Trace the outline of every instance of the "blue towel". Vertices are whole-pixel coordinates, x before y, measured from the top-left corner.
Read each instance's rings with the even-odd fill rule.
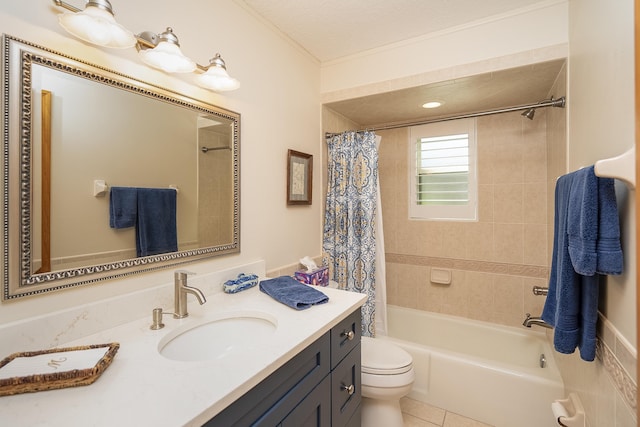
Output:
[[[117,229],[132,227],[136,224],[137,214],[137,189],[128,187],[112,187],[110,191],[110,227]]]
[[[138,188],[137,195],[138,202],[137,207],[138,211],[136,229],[136,244],[138,257],[148,256],[177,251],[176,200],[176,191],[172,189]]]
[[[260,281],[259,287],[261,291],[267,294],[276,300],[288,306],[298,310],[307,309],[313,305],[324,304],[330,299],[325,294],[310,286],[301,283],[289,276],[281,276],[276,278]]]
[[[598,264],[598,250],[591,251],[588,240],[599,233],[598,228],[604,227],[601,231],[614,235],[611,224],[618,224],[617,209],[614,192],[613,201],[608,200],[606,210],[599,209],[598,189],[603,178],[592,176],[592,167],[559,177],[556,184],[555,197],[554,240],[549,290],[542,314],[543,320],[554,327],[554,346],[557,351],[567,354],[573,353],[579,347],[581,359],[592,362],[595,357],[596,331],[598,308],[599,274],[593,273],[589,275],[581,274],[576,271],[589,271],[590,266]],[[617,256],[622,256],[621,252],[609,259],[610,252],[603,259],[603,265],[613,260],[613,269],[617,268]],[[576,235],[581,236],[586,242],[576,242]],[[572,261],[570,250],[574,252],[577,261]],[[579,246],[570,247],[570,241]],[[611,197],[611,193],[607,191],[606,198]],[[600,224],[610,224],[605,227]],[[598,248],[597,242],[593,248]],[[604,186],[609,187],[605,181]],[[596,253],[595,259],[592,252]],[[594,199],[592,192],[596,194]]]
[[[575,271],[583,275],[590,276],[596,273],[605,274],[622,274],[623,260],[620,239],[620,231],[614,183],[613,178],[598,178],[595,174],[593,165],[575,172],[568,208],[568,222],[567,227],[569,252]]]

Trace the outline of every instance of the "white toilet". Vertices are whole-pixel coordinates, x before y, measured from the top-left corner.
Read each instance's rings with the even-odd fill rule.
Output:
[[[398,346],[388,341],[363,336],[361,343],[361,381],[362,403],[361,414],[363,427],[403,427],[403,420],[400,405],[400,399],[409,393],[413,384],[415,376],[411,355]]]

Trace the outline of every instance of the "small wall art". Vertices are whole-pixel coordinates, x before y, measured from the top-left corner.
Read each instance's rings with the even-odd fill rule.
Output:
[[[312,185],[313,163],[313,155],[307,154],[293,150],[288,150],[287,173],[287,205],[312,205]]]

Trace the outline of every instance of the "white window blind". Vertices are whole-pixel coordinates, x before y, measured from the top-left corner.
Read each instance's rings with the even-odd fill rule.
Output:
[[[409,213],[412,218],[427,219],[475,220],[477,216],[475,165],[475,119],[465,119],[412,127],[410,133],[410,186],[410,204]]]

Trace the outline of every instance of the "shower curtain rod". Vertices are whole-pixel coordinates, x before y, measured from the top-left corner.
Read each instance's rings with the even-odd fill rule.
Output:
[[[466,114],[432,119],[413,122],[407,122],[365,129],[356,131],[359,132],[385,130],[396,129],[410,126],[414,126],[460,119],[470,118],[516,111],[548,107],[555,107],[564,108],[566,104],[566,99],[564,96],[557,99],[552,98],[548,100],[541,101],[537,103],[503,108],[501,109],[490,110]],[[332,133],[328,132],[324,134],[326,138],[342,134],[340,133]]]

